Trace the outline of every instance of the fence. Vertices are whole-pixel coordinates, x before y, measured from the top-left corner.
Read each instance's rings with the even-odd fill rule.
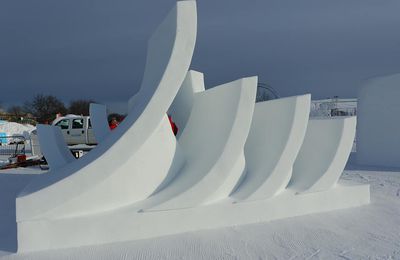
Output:
[[[313,100],[312,102],[310,114],[311,117],[330,117],[351,116],[356,116],[357,112],[357,99],[346,99],[332,98],[334,99],[317,100]]]
[[[1,137],[0,135],[0,156],[10,156],[8,157],[15,156],[21,154],[25,154],[26,152],[26,138],[23,136],[6,136],[2,135]]]

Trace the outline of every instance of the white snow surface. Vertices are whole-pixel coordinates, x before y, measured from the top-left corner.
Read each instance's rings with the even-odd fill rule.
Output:
[[[7,122],[3,124],[0,124],[0,133],[6,133],[7,136],[14,136],[16,135],[21,136],[21,135],[25,137],[25,138],[29,138],[29,134],[36,128],[34,126],[27,124],[21,124],[14,122]]]
[[[26,254],[16,254],[15,196],[35,175],[40,170],[22,169],[0,171],[0,253],[1,259],[292,259],[400,259],[400,169],[364,168],[350,164],[343,173],[340,182],[349,184],[366,183],[371,184],[371,204],[361,207],[303,216],[262,223],[210,230],[206,230],[145,240],[123,242],[111,244],[38,252]]]

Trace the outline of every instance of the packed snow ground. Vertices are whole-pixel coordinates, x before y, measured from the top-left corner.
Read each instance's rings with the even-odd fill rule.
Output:
[[[32,253],[19,255],[14,253],[16,251],[15,198],[17,193],[39,170],[35,169],[9,170],[0,174],[0,253],[1,259],[183,259],[336,259],[400,259],[400,169],[385,169],[363,168],[350,164],[342,175],[341,182],[348,184],[367,183],[371,184],[371,204],[366,206],[280,220],[263,223],[194,232],[145,240],[124,242],[111,244]]]

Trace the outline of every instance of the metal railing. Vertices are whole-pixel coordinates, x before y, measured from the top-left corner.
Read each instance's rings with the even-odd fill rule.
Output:
[[[310,114],[311,117],[331,117],[352,116],[357,116],[357,99],[342,99],[334,98],[332,99],[318,100],[312,101],[312,104]]]
[[[10,156],[10,157],[26,153],[26,138],[23,136],[0,136],[0,156]]]
[[[273,87],[268,84],[259,82],[257,86],[256,101],[256,102],[260,102],[265,101],[276,99],[280,97],[278,93]]]

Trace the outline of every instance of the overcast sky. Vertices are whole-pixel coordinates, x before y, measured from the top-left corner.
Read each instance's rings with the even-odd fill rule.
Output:
[[[400,0],[212,0],[198,0],[198,28],[197,43],[191,68],[205,73],[207,88],[246,76],[259,75],[259,81],[270,84],[283,96],[311,93],[314,99],[336,96],[342,97],[356,97],[363,80],[376,76],[400,72]],[[23,102],[38,93],[55,95],[67,102],[72,99],[89,98],[100,102],[111,101],[125,101],[136,92],[140,84],[144,67],[147,39],[169,11],[175,0],[70,0],[66,1],[48,0],[0,0],[0,101],[4,104]]]

